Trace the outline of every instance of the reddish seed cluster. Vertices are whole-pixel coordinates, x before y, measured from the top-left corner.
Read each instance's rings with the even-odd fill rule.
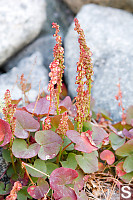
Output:
[[[121,107],[122,111],[122,120],[121,124],[124,125],[126,124],[126,120],[125,122],[126,118],[126,114],[124,113],[125,109],[123,106],[122,101],[122,93],[120,85],[120,84],[121,83],[117,84],[118,88],[118,93],[115,97],[118,102],[118,105]]]
[[[79,37],[78,41],[80,45],[80,57],[78,62],[77,63],[77,71],[78,75],[76,78],[76,82],[74,83],[78,84],[76,100],[77,114],[76,118],[74,119],[78,122],[78,126],[77,129],[80,133],[83,125],[83,122],[87,120],[90,120],[90,108],[91,90],[91,84],[92,80],[91,77],[93,74],[93,66],[91,62],[91,58],[92,54],[90,50],[87,46],[84,33],[80,26],[80,25],[77,18],[74,19],[75,23],[75,27],[74,30],[78,31]],[[85,89],[85,83],[87,87],[86,91]],[[83,80],[86,78],[86,81]]]
[[[5,106],[2,111],[5,117],[4,118],[10,125],[10,126],[12,133],[14,133],[16,125],[16,117],[15,119],[14,114],[16,110],[16,106],[14,103],[14,106],[11,102],[11,98],[10,91],[7,89],[4,96]]]
[[[55,106],[57,109],[57,113],[58,115],[60,111],[59,106],[59,96],[62,91],[61,89],[62,87],[62,78],[64,71],[65,66],[63,65],[64,61],[64,50],[62,46],[61,37],[58,35],[59,31],[59,25],[53,22],[52,24],[52,28],[55,28],[56,30],[55,34],[52,36],[56,37],[56,42],[57,42],[55,46],[54,45],[53,53],[54,59],[52,63],[51,63],[49,67],[51,71],[50,70],[49,76],[51,79],[48,85],[48,90],[50,93],[49,97],[46,97],[50,100],[49,111],[47,117],[45,121],[45,127],[42,127],[46,130],[47,130],[51,127],[50,126],[47,122],[50,118],[49,117],[49,113],[51,109],[52,105],[51,102],[53,101]]]
[[[62,115],[62,117],[60,121],[60,123],[57,130],[55,131],[60,135],[66,136],[64,135],[66,135],[66,131],[69,130],[68,124],[67,120],[68,122],[68,117],[67,112],[64,112]]]
[[[22,190],[22,184],[18,181],[16,182],[15,182],[13,187],[10,193],[11,194],[7,196],[6,199],[7,200],[16,200],[17,198],[17,193],[21,188]]]

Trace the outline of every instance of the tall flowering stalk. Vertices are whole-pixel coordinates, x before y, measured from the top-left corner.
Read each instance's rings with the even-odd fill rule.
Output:
[[[75,118],[75,119],[77,122],[77,130],[80,132],[82,132],[83,122],[87,120],[90,120],[90,110],[91,92],[91,86],[92,80],[91,76],[93,75],[93,67],[91,58],[92,54],[90,50],[87,46],[83,29],[81,29],[79,22],[77,18],[74,19],[75,23],[75,27],[74,30],[79,34],[78,43],[79,41],[80,51],[80,57],[78,62],[77,63],[77,72],[78,74],[76,78],[76,82],[74,83],[78,84],[77,92],[77,96],[74,98],[76,99],[77,115]],[[86,85],[86,91],[85,88],[85,83]],[[86,81],[83,80],[86,78]]]
[[[50,123],[50,120],[49,115],[52,105],[52,103],[50,102],[54,101],[54,104],[57,110],[57,115],[61,114],[60,113],[59,106],[59,98],[60,94],[62,91],[62,79],[64,71],[65,66],[63,65],[64,61],[64,48],[60,45],[62,45],[61,37],[58,35],[59,31],[59,25],[53,22],[52,24],[52,28],[55,28],[56,30],[54,35],[52,36],[56,37],[56,42],[57,42],[55,46],[54,45],[53,53],[54,59],[52,63],[51,63],[49,67],[51,71],[49,74],[50,79],[51,78],[49,83],[48,86],[48,90],[50,93],[49,99],[50,101],[49,111],[46,119],[45,120],[45,125],[44,129],[47,130],[51,127],[50,126],[48,123]]]
[[[61,37],[58,35],[59,31],[59,25],[53,22],[52,24],[53,26],[51,27],[56,29],[54,36],[55,38],[56,36],[56,42],[57,42],[55,46],[54,45],[53,53],[54,59],[52,63],[50,65],[51,73],[50,71],[49,75],[51,78],[50,82],[48,86],[48,90],[49,90],[51,94],[51,98],[55,99],[54,100],[55,106],[57,109],[57,114],[59,114],[59,96],[62,91],[61,92],[62,82],[62,78],[64,71],[65,66],[63,65],[64,61],[64,48],[60,45],[62,45]],[[55,87],[56,85],[56,89]]]
[[[14,114],[16,110],[16,105],[11,103],[11,98],[10,91],[7,89],[4,95],[4,103],[5,105],[2,110],[4,117],[5,120],[10,124],[10,128],[12,132],[12,134],[14,134],[16,125],[16,117],[15,119]]]
[[[14,136],[15,129],[16,125],[16,117],[15,119],[14,114],[16,110],[16,105],[14,104],[12,104],[11,99],[10,91],[7,89],[4,96],[4,103],[5,105],[2,110],[4,117],[5,120],[10,124],[10,128],[12,133],[12,137],[10,143],[10,154],[12,162],[13,167],[15,172],[16,172],[16,171],[13,158],[12,149],[11,151],[12,147],[12,143]]]

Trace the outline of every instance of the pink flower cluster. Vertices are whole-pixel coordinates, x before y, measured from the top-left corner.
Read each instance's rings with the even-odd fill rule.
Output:
[[[7,196],[6,199],[7,200],[16,200],[17,198],[17,193],[21,188],[22,190],[22,184],[18,181],[17,180],[14,184],[14,185],[10,193],[11,194]]]
[[[60,135],[65,136],[66,135],[66,131],[69,130],[68,124],[67,120],[68,122],[68,117],[67,112],[64,112],[62,115],[62,117],[60,121],[60,123],[56,132]]]

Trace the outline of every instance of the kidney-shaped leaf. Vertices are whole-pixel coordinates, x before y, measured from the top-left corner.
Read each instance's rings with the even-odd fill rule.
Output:
[[[31,113],[33,113],[37,116],[43,116],[47,114],[49,110],[50,101],[45,98],[47,97],[44,97],[37,101],[37,103],[35,102],[31,103],[26,106],[26,110]],[[50,112],[50,114],[54,115],[55,109],[55,107],[53,103],[52,104],[52,108]]]
[[[98,163],[97,152],[93,152],[88,154],[86,153],[84,153],[82,157],[82,155],[76,155],[75,157],[77,161],[77,162],[81,168],[85,173],[92,173],[98,170]]]
[[[22,139],[28,138],[29,135],[27,131],[34,132],[38,130],[40,126],[39,122],[33,118],[31,114],[27,113],[26,111],[20,110],[16,110],[16,112],[14,116],[16,117],[16,123],[15,136],[19,138],[24,138]]]
[[[22,158],[26,159],[31,158],[37,155],[39,151],[40,147],[40,145],[36,143],[32,144],[33,145],[28,146],[25,140],[21,139],[15,139],[12,146],[12,151],[14,156],[18,158]]]
[[[74,179],[78,177],[78,173],[75,170],[67,168],[61,167],[62,168],[58,168],[53,171],[50,176],[50,186],[54,191],[54,195],[53,195],[55,199],[55,200],[60,199],[64,197],[68,197],[67,196],[71,197],[72,200],[76,200],[77,199],[74,190],[73,190],[68,186],[67,185],[67,184],[71,184]]]
[[[49,185],[48,184],[43,178],[39,178],[37,182],[37,186],[32,186],[28,187],[27,191],[31,197],[32,196],[34,199],[40,199],[45,196],[46,192],[47,193],[49,189]]]
[[[106,160],[109,165],[113,164],[115,160],[115,156],[114,156],[113,152],[112,152],[109,150],[105,150],[101,152],[100,156],[101,160]]]
[[[115,151],[116,154],[123,157],[127,156],[131,154],[133,154],[133,139],[132,139],[128,141],[120,147]]]
[[[90,141],[86,135],[86,134],[85,132],[81,133],[81,134],[74,130],[68,130],[66,133],[66,134],[71,141],[77,144],[75,146],[74,148],[77,150],[82,151],[86,153],[91,153],[91,152],[96,150],[98,149],[97,147],[92,145],[90,142]]]
[[[38,144],[42,146],[41,147],[38,154],[39,158],[43,160],[46,160],[54,158],[58,153],[60,149],[61,143],[62,145],[62,140],[60,136],[54,132],[50,130],[47,130],[43,131],[37,131],[35,134],[35,139]]]
[[[12,134],[9,123],[1,119],[0,120],[0,139],[1,145],[0,146],[2,147],[9,143],[11,139],[12,135]]]

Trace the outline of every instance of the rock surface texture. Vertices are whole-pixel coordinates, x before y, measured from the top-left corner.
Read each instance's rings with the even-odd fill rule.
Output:
[[[17,83],[20,83],[17,80],[17,75],[19,79],[23,72],[24,75],[24,78],[27,79],[27,83],[31,83],[31,89],[30,91],[26,93],[28,97],[29,101],[35,101],[36,98],[39,93],[39,89],[40,87],[40,92],[45,91],[47,90],[47,86],[49,81],[47,69],[43,66],[43,60],[41,54],[38,52],[36,52],[29,57],[22,59],[17,66],[13,68],[7,73],[1,75],[0,78],[0,87],[1,85],[0,94],[0,98],[2,99],[7,88],[8,89],[10,90],[12,99],[18,99],[22,97],[22,92],[17,85]]]
[[[133,42],[133,15],[125,11],[117,9],[104,7],[92,4],[81,7],[82,8],[76,17],[78,18],[81,27],[84,31],[87,44],[90,48],[93,54],[92,58],[94,66],[94,81],[92,89],[92,94],[96,101],[96,109],[98,110],[99,107],[105,109],[110,112],[114,120],[119,120],[121,114],[119,106],[118,108],[118,103],[115,99],[115,95],[116,95],[118,91],[117,84],[120,78],[121,87],[123,95],[123,104],[125,108],[126,108],[133,103],[132,99],[133,91],[133,50],[132,46]],[[69,29],[65,39],[65,65],[66,63],[65,75],[68,86],[69,93],[72,97],[76,96],[76,87],[75,82],[76,72],[76,63],[79,59],[79,53],[78,34],[74,30],[74,24],[73,22]]]
[[[98,4],[103,6],[107,6],[117,8],[123,9],[128,11],[133,12],[133,0],[64,0],[64,3],[65,1],[74,13],[77,13],[83,5],[93,3]]]
[[[2,65],[6,60],[12,56],[19,50],[36,38],[38,34],[39,34],[46,19],[45,2],[44,0],[14,0],[1,0],[0,3],[0,55],[0,65]]]

